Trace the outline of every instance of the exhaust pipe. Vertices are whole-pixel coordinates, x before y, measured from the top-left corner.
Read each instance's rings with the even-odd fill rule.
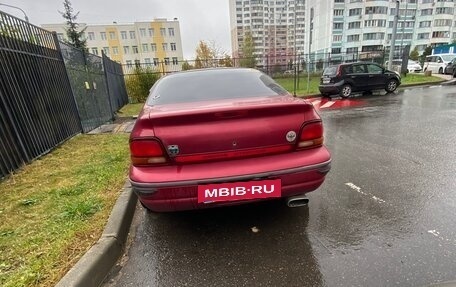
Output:
[[[286,203],[288,207],[299,207],[308,205],[309,199],[303,195],[296,195],[298,196],[293,196],[286,199]]]

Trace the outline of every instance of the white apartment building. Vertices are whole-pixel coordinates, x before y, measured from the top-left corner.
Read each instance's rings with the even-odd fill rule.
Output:
[[[181,63],[178,62],[183,61],[183,51],[179,23],[176,19],[172,20],[162,19],[154,19],[153,21],[147,22],[135,22],[131,24],[117,24],[116,22],[107,25],[93,24],[80,24],[81,29],[86,28],[85,35],[89,52],[96,55],[101,55],[101,50],[112,59],[121,63],[129,65],[142,63],[153,66],[158,66],[160,62],[167,66],[174,67],[173,70],[180,70]],[[42,24],[43,28],[51,31],[55,31],[60,40],[66,40],[65,24]]]
[[[305,0],[229,0],[231,33],[233,57],[236,58],[242,57],[242,49],[245,33],[251,32],[254,44],[254,54],[260,56],[257,62],[259,64],[286,64],[296,54],[302,54],[304,51],[305,39],[304,41],[305,29]],[[295,27],[295,19],[297,24]]]
[[[342,54],[346,57],[350,58],[349,54],[363,52],[380,51],[391,45],[394,16],[396,12],[396,0],[333,0],[329,1],[309,0],[307,4],[309,10],[314,15],[313,20],[312,42],[311,49],[312,53],[329,53],[333,55]],[[412,49],[416,46],[420,53],[429,45],[433,46],[441,44],[447,44],[456,38],[455,3],[451,0],[404,0],[400,1],[398,26],[395,47],[395,51],[400,51],[403,46],[410,44]]]
[[[342,61],[360,53],[373,53],[389,48],[392,36],[394,16],[396,12],[396,0],[306,0],[268,0],[230,0],[230,14],[233,57],[239,56],[245,31],[249,30],[253,34],[256,54],[277,56],[282,54],[309,53],[314,54],[314,59],[323,58],[330,54],[332,59],[336,59],[339,54]],[[400,0],[399,17],[395,49],[399,53],[405,45],[410,44],[412,50],[415,46],[420,53],[429,45],[433,46],[451,43],[456,37],[456,31],[455,0]],[[294,22],[295,14],[297,26],[296,34],[294,28]],[[296,14],[294,12],[296,2]]]

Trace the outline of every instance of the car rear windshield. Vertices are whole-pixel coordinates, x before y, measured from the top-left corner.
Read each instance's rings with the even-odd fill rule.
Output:
[[[455,58],[456,56],[456,55],[441,55],[441,57],[442,57],[444,61],[448,61],[448,62]]]
[[[268,76],[256,70],[250,69],[207,69],[173,74],[162,79],[153,86],[149,95],[147,102],[148,105],[156,105],[213,100],[243,98],[251,97],[276,96],[288,93]]]
[[[337,71],[337,66],[330,66],[332,67],[328,67],[324,69],[323,75],[335,75]]]

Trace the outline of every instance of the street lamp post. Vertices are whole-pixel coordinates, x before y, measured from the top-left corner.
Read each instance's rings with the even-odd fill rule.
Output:
[[[24,10],[19,7],[7,4],[1,3],[0,2],[0,6],[4,6],[20,10],[24,15],[24,17],[27,23],[29,23],[29,19],[27,15]]]
[[[399,4],[400,4],[399,0],[396,0],[396,14],[394,17],[393,27],[392,36],[390,44],[389,58],[388,65],[388,70],[391,70],[392,68],[392,62],[394,53],[395,45],[396,40],[397,26],[399,15]]]

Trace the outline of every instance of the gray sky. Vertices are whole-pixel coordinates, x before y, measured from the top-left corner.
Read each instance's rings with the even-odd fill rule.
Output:
[[[229,0],[224,0],[70,0],[75,11],[80,11],[78,22],[94,24],[106,24],[115,21],[119,23],[129,23],[137,21],[149,21],[155,18],[165,18],[172,19],[176,17],[179,19],[184,53],[184,58],[189,59],[195,57],[195,49],[199,40],[212,41],[222,50],[231,54],[229,14]],[[0,0],[1,3],[17,6],[25,10],[31,23],[37,25],[55,23],[62,23],[64,20],[58,12],[63,10],[63,0]],[[18,10],[0,5],[1,10],[23,19],[23,14]]]

